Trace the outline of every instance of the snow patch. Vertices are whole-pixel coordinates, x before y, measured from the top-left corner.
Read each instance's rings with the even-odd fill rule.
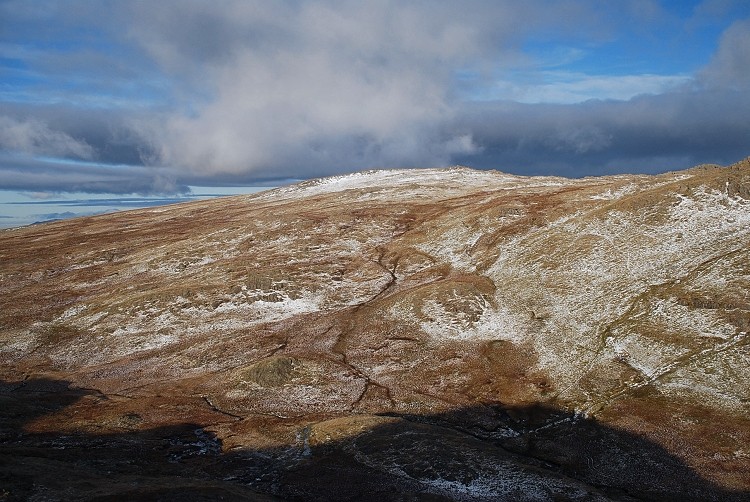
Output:
[[[595,200],[614,200],[622,198],[638,191],[638,186],[634,183],[630,183],[613,191],[610,187],[604,192],[598,194],[592,195],[588,198]]]
[[[419,323],[422,330],[434,340],[505,340],[518,343],[524,340],[525,329],[511,312],[501,307],[492,307],[485,301],[478,299],[472,299],[482,311],[477,321],[472,320],[470,315],[464,312],[457,312],[446,309],[445,305],[435,300],[430,299],[425,301],[421,307],[423,316],[429,319]]]

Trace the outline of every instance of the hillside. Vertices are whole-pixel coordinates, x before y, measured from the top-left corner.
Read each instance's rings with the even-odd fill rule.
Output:
[[[577,179],[515,176],[466,168],[376,171],[307,182],[262,193],[70,220],[0,232],[0,500],[85,500],[184,499],[266,500],[267,495],[294,500],[738,500],[750,497],[750,158],[730,167],[706,166],[655,176],[617,176]]]

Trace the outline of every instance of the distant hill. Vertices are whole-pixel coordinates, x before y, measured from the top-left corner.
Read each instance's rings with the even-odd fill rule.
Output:
[[[0,238],[0,500],[268,500],[272,497],[299,500],[747,500],[750,491],[750,159],[728,167],[706,166],[654,176],[626,175],[579,179],[517,176],[465,168],[372,171],[306,182],[267,192],[61,221],[1,232]]]

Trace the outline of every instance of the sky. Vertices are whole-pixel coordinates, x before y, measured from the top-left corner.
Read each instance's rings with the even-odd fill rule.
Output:
[[[460,165],[527,175],[587,176],[629,172],[656,173],[706,163],[729,164],[750,155],[750,8],[748,0],[620,0],[612,3],[595,0],[355,0],[215,0],[121,0],[0,0],[0,204],[0,227],[10,202],[148,197],[165,199],[191,196],[197,187],[256,187],[368,169]]]

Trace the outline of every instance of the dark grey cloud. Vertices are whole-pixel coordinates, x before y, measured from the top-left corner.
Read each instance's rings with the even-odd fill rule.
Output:
[[[148,194],[171,193],[188,193],[190,188],[180,182],[178,174],[172,169],[144,166],[112,165],[30,157],[22,155],[0,155],[0,182],[3,189],[12,190],[47,192],[75,192],[127,194],[131,193]]]
[[[731,163],[750,155],[750,122],[745,119],[750,112],[750,94],[740,91],[683,89],[660,95],[640,96],[627,101],[594,101],[570,105],[499,103],[483,103],[467,108],[457,125],[470,133],[482,152],[456,160],[478,167],[499,169],[517,173],[556,174],[578,176],[626,172],[662,172],[666,170],[683,168],[702,163]]]
[[[23,120],[19,120],[6,116],[0,116],[0,149],[15,151],[22,151],[34,155],[69,156],[82,159],[90,159],[94,153],[92,147],[84,141],[77,139],[61,131],[52,129],[49,125],[34,117]]]
[[[48,191],[53,192],[82,191],[96,193],[183,193],[189,189],[178,178],[185,173],[156,166],[149,166],[147,161],[153,158],[151,147],[134,126],[144,115],[127,111],[83,108],[67,105],[0,104],[0,188],[33,191]]]
[[[138,123],[148,116],[151,121],[158,115],[156,111],[106,109],[79,107],[68,104],[46,104],[0,103],[0,151],[95,161],[114,164],[144,164],[154,156],[149,143],[138,130]]]

